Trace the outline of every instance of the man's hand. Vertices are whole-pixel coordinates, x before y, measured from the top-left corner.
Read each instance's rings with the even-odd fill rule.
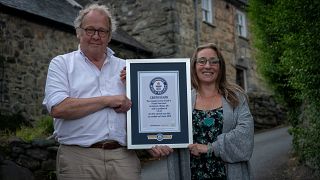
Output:
[[[117,96],[112,96],[112,100],[110,102],[109,107],[113,108],[117,113],[121,113],[126,112],[131,108],[132,103],[130,99],[129,99],[124,95],[115,95]]]
[[[147,150],[152,157],[159,158],[164,157],[170,155],[173,151],[173,149],[168,146],[159,146],[157,145],[153,147],[152,148]]]

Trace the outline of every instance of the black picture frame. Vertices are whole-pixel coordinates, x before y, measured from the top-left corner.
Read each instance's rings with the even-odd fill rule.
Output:
[[[193,142],[192,133],[191,100],[190,60],[186,58],[180,58],[178,59],[130,59],[126,60],[126,69],[127,73],[126,78],[126,84],[127,96],[132,100],[132,107],[127,113],[127,143],[128,149],[148,149],[156,145],[166,145],[172,148],[185,148]],[[165,100],[168,102],[176,102],[175,104],[165,103],[160,99],[159,101],[155,100],[156,108],[152,108],[157,110],[158,107],[157,104],[164,104],[169,107],[160,113],[156,113],[162,115],[167,111],[169,118],[163,118],[159,116],[154,119],[153,116],[143,116],[147,113],[149,115],[154,113],[149,112],[148,108],[151,108],[150,104],[145,102],[149,102],[148,98],[156,97],[156,98],[168,98],[168,96],[157,95],[164,92],[160,91],[154,91],[152,87],[154,81],[143,81],[142,75],[147,75],[147,79],[160,78],[158,84],[162,84],[162,88],[176,87],[171,91],[177,94],[172,93],[168,95],[170,100]],[[157,127],[148,131],[148,126],[141,126],[146,121],[166,122],[167,119],[173,119],[174,129],[166,128],[162,129]],[[170,79],[162,81],[161,74],[168,75],[177,79],[175,80]],[[156,95],[144,97],[145,92],[151,93],[150,92]],[[171,118],[171,114],[175,114],[175,118]],[[141,127],[146,127],[143,132]],[[143,113],[142,111],[148,111]],[[142,104],[146,106],[141,106]],[[178,112],[175,111],[176,108]]]

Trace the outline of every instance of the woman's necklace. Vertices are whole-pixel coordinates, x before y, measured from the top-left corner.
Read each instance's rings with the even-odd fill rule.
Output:
[[[214,119],[211,117],[205,117],[203,121],[203,124],[208,127],[212,126],[214,123]]]
[[[209,111],[213,109],[214,109],[215,105],[214,103],[216,98],[219,94],[217,92],[215,95],[203,97],[200,93],[197,93],[197,96],[198,94],[200,98],[201,106],[199,106],[204,108],[204,112],[206,115],[206,116],[203,121],[203,124],[208,127],[212,126],[214,124],[214,120],[210,115]],[[210,103],[207,103],[208,99]]]

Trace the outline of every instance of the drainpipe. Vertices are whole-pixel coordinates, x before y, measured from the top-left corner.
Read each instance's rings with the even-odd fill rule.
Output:
[[[200,37],[199,28],[198,11],[198,0],[194,0],[194,7],[195,17],[194,21],[195,25],[195,42],[197,48],[199,45],[199,41]]]

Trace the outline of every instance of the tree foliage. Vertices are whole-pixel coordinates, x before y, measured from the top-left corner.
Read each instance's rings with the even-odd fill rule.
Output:
[[[302,160],[305,160],[318,170],[320,169],[320,76],[320,1],[316,0],[249,0],[249,17],[252,24],[251,29],[253,33],[253,39],[256,50],[256,55],[259,71],[279,98],[282,103],[288,107],[290,122],[293,127],[291,131],[294,139],[293,141],[294,149]]]

